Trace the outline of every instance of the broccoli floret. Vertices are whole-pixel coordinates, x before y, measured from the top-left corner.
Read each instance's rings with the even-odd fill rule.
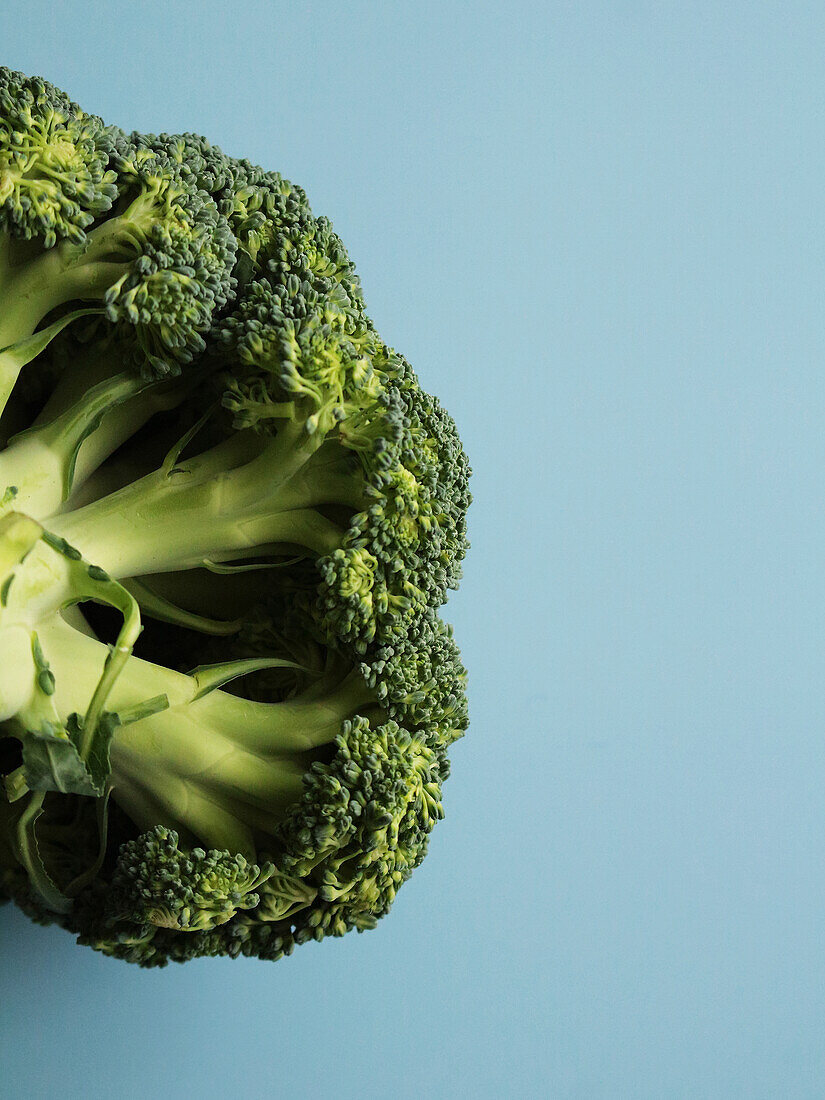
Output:
[[[61,238],[83,243],[87,227],[111,208],[117,196],[115,174],[108,164],[114,136],[98,117],[86,114],[61,91],[40,78],[29,78],[5,68],[0,68],[0,221],[7,245],[9,236],[24,239],[41,239],[45,247],[52,248]]]
[[[159,828],[122,847],[109,894],[98,893],[80,902],[76,930],[83,941],[115,956],[153,966],[203,955],[248,955],[278,959],[293,944],[370,929],[389,911],[397,892],[425,856],[429,834],[442,815],[440,783],[442,776],[439,754],[391,722],[373,729],[365,718],[345,723],[335,742],[336,753],[328,765],[317,761],[304,776],[305,794],[280,824],[275,854],[278,865],[250,866],[243,857],[194,849],[181,856],[175,833]]]
[[[164,376],[206,349],[203,334],[231,295],[237,241],[210,195],[193,184],[169,157],[138,145],[94,116],[86,115],[61,92],[41,80],[0,68],[0,282],[4,305],[0,321],[0,410],[10,398],[18,373],[68,324],[82,314],[98,314],[129,330],[135,341],[135,362],[145,371]],[[46,317],[54,322],[41,328]]]
[[[250,863],[241,855],[193,848],[182,852],[178,845],[178,834],[161,826],[155,826],[140,837],[122,846],[106,902],[106,923],[113,928],[124,922],[184,932],[210,930],[226,923],[239,911],[257,908],[261,898],[254,892],[274,874],[271,863],[260,867]]]
[[[206,955],[281,957],[306,940],[374,927],[425,853],[449,770],[448,747],[467,730],[466,675],[451,631],[438,616],[448,590],[457,586],[465,553],[470,470],[453,421],[371,323],[353,264],[327,219],[313,216],[303,191],[276,174],[227,156],[198,135],[128,135],[87,114],[46,82],[0,68],[0,440],[0,699],[0,897],[11,898],[36,920],[57,922],[96,950],[149,967]]]

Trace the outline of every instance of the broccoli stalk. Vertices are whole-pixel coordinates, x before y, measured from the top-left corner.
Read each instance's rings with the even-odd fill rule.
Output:
[[[75,544],[90,561],[105,562],[108,573],[120,577],[178,570],[200,564],[205,559],[220,560],[258,553],[268,544],[290,543],[305,546],[322,556],[339,545],[342,532],[315,509],[320,504],[359,504],[357,479],[328,473],[326,467],[306,468],[320,441],[306,435],[294,441],[295,432],[284,431],[249,462],[226,470],[225,464],[233,461],[231,443],[172,469],[161,469],[111,495],[56,518],[51,530]],[[295,477],[288,476],[297,467]]]
[[[119,265],[95,259],[94,254],[84,253],[83,246],[64,242],[49,250],[37,253],[30,259],[17,258],[17,253],[31,252],[31,248],[17,245],[15,239],[7,236],[4,248],[0,248],[0,289],[4,303],[3,315],[0,321],[0,348],[8,349],[32,336],[44,318],[59,307],[76,300],[102,300],[106,292],[126,270],[125,264],[119,271]],[[16,379],[9,374],[4,379],[3,407]]]
[[[117,729],[110,744],[112,795],[142,829],[161,823],[190,840],[255,858],[256,838],[271,839],[286,808],[301,796],[303,776],[313,759],[322,759],[316,751],[333,743],[346,719],[377,705],[377,699],[357,669],[342,676],[340,670],[309,692],[309,698],[296,697],[279,703],[260,703],[208,688],[210,683],[228,674],[220,667],[188,676],[133,657],[119,677],[105,705],[114,712],[127,712],[149,699],[166,698],[168,707]],[[108,647],[56,619],[37,634],[55,681],[53,701],[59,720],[65,725],[73,713],[82,713],[102,674],[108,654]],[[24,707],[17,720],[27,721]]]
[[[146,870],[147,850],[157,859],[159,841],[164,843],[164,866],[181,859],[179,844],[197,853],[204,844],[211,850],[203,875],[213,876],[216,864],[242,868],[246,887],[231,905],[221,893],[220,920],[229,920],[241,909],[263,907],[265,922],[293,918],[320,897],[328,907],[324,919],[331,929],[348,927],[342,913],[351,907],[350,922],[370,927],[370,911],[391,896],[424,852],[399,853],[391,842],[404,821],[421,844],[440,813],[439,760],[423,741],[404,735],[387,717],[361,669],[344,670],[336,663],[305,692],[279,703],[260,703],[228,694],[217,687],[235,673],[282,662],[267,659],[201,669],[187,676],[133,657],[120,676],[106,704],[119,713],[138,715],[116,730],[110,744],[112,797],[146,835],[145,847],[133,845],[121,868],[109,904],[109,919],[153,926],[142,942],[152,942],[159,928],[201,930],[215,926],[214,889],[192,875],[175,891],[157,867],[151,879],[165,881],[164,902],[147,915],[134,898],[128,913],[122,896]],[[108,648],[56,619],[41,629],[39,642],[56,686],[51,700],[59,719],[65,726],[94,690],[106,665]],[[361,823],[374,837],[366,847],[369,876],[362,876],[353,847],[353,812],[362,798]],[[294,844],[307,830],[307,813],[312,814],[311,849],[302,840],[296,853],[282,856],[283,869],[277,875],[266,859]],[[52,862],[60,863],[60,850],[72,843],[72,832],[51,826]],[[379,844],[402,865],[380,886]],[[393,802],[377,799],[385,766]],[[19,725],[32,724],[25,706],[16,715]],[[318,815],[317,787],[329,806]],[[330,749],[345,755],[330,767]],[[384,765],[374,751],[383,744]],[[192,898],[198,881],[201,901]],[[385,734],[371,733],[370,721]],[[263,858],[263,873],[252,861]],[[395,803],[394,817],[385,811]]]
[[[256,555],[273,545],[290,544],[324,557],[340,546],[344,532],[316,508],[327,503],[360,504],[358,479],[322,459],[311,469],[311,455],[318,450],[318,441],[309,437],[300,445],[289,445],[286,431],[250,460],[235,468],[231,464],[250,449],[243,437],[225,444],[180,467],[163,468],[74,512],[50,518],[50,532],[78,548],[89,562],[102,563],[107,573],[117,579],[191,568],[203,563]],[[44,545],[33,552],[18,571],[8,602],[10,616],[18,607],[31,624],[76,598],[71,577],[57,567]],[[281,476],[297,465],[295,475],[282,481]],[[45,477],[45,485],[55,486],[54,478]],[[306,456],[305,466],[298,466],[299,456]],[[53,462],[56,457],[55,449],[47,452]],[[30,474],[27,485],[37,489]],[[18,507],[17,495],[10,502]]]
[[[183,377],[156,382],[131,370],[110,373],[117,348],[104,341],[89,351],[80,351],[61,376],[53,395],[33,426],[14,437],[0,454],[0,486],[15,488],[4,506],[0,502],[0,514],[12,507],[40,520],[53,516],[73,493],[77,493],[114,452],[141,429],[152,417],[181,403],[198,380],[198,372],[191,372]]]

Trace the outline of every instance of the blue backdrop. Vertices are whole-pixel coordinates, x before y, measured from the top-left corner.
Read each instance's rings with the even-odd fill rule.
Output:
[[[614,2],[487,3],[105,2],[5,1],[0,14],[0,63],[46,76],[110,122],[149,131],[194,130],[303,184],[317,212],[330,215],[359,266],[372,316],[455,415],[476,469],[466,583],[448,606],[471,673],[472,731],[455,748],[445,810],[428,858],[375,933],[306,946],[281,963],[207,961],[146,973],[78,949],[63,932],[34,928],[6,907],[0,914],[0,1093],[13,1097],[459,1097],[821,1097],[825,1091],[825,760],[822,622],[825,617],[825,220],[822,215],[825,172],[825,16],[819,3]]]

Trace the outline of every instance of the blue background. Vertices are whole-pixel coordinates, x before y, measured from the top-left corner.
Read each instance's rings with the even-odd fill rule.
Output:
[[[359,266],[375,322],[454,413],[476,469],[467,579],[448,607],[471,672],[472,731],[458,746],[431,854],[376,932],[304,947],[282,963],[207,961],[147,974],[76,948],[63,932],[33,928],[6,907],[0,914],[0,1092],[16,1097],[585,1097],[821,1097],[825,1091],[825,761],[822,621],[825,616],[825,218],[825,16],[820,3],[272,3],[5,3],[0,16],[1,63],[46,76],[110,122],[147,131],[192,129],[301,183],[342,235]]]

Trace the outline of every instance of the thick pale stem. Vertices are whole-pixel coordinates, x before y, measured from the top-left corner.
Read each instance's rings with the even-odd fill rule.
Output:
[[[198,567],[206,560],[225,561],[241,556],[250,556],[274,545],[294,545],[306,547],[320,555],[332,552],[340,543],[341,530],[312,510],[279,511],[273,502],[272,511],[240,517],[222,504],[225,491],[224,478],[209,485],[192,487],[181,485],[181,493],[164,494],[161,507],[155,507],[152,500],[142,500],[128,488],[74,512],[50,519],[49,528],[78,548],[87,560],[102,563],[108,573],[118,579]]]
[[[333,741],[344,720],[375,701],[371,691],[357,672],[352,672],[323,698],[296,699],[278,703],[263,703],[245,699],[217,689],[196,700],[197,686],[192,677],[131,656],[111,689],[106,708],[122,712],[146,700],[165,694],[170,708],[118,730],[114,739],[151,756],[153,752],[180,752],[181,767],[204,771],[219,754],[237,750],[261,760],[309,752]],[[61,719],[66,720],[71,713],[85,713],[100,680],[109,651],[108,646],[73,629],[57,617],[39,628],[38,637],[55,679],[54,702]]]
[[[343,722],[365,707],[374,705],[374,696],[358,673],[352,672],[323,698],[295,699],[273,704],[261,703],[215,692],[198,701],[198,714],[200,723],[209,728],[231,729],[230,723],[239,722],[237,738],[248,752],[261,756],[276,753],[306,753],[331,743],[340,731]]]
[[[56,686],[54,701],[61,718],[65,721],[71,713],[85,714],[100,681],[109,652],[107,645],[75,629],[56,615],[38,627],[38,636],[46,658],[55,675]],[[166,695],[171,706],[190,702],[196,691],[191,677],[131,656],[115,683],[107,705],[111,710],[123,710],[160,695]]]
[[[0,630],[0,721],[6,721],[30,704],[35,691],[36,672],[32,654],[32,643],[30,633],[20,626]]]
[[[17,492],[9,498],[9,505],[43,521],[60,506],[64,481],[63,467],[59,455],[54,453],[46,443],[35,435],[25,435],[18,438],[0,453],[0,494],[13,486]]]
[[[244,700],[218,690],[192,702],[193,679],[131,657],[114,686],[108,704],[115,711],[165,692],[171,707],[118,729],[111,744],[113,796],[141,827],[159,823],[183,828],[207,845],[248,853],[254,851],[253,835],[273,833],[285,810],[301,796],[303,775],[313,759],[312,750],[334,741],[343,721],[369,700],[370,691],[356,673],[352,673],[326,699],[265,704]],[[102,670],[108,648],[56,620],[40,630],[40,642],[55,678],[54,703],[61,718],[84,708]]]
[[[286,432],[249,460],[248,440],[243,434],[196,458],[177,464],[174,458],[157,471],[83,507],[50,517],[47,528],[117,580],[197,568],[205,562],[223,562],[268,554],[282,554],[296,548],[320,557],[332,554],[341,544],[344,531],[316,508],[323,504],[348,504],[346,479],[332,477],[328,489],[323,476],[303,478],[301,469],[317,451],[321,441],[300,433],[295,443]],[[74,593],[54,575],[55,566],[35,552],[19,569],[15,584],[27,596],[26,621],[35,624],[50,612],[73,602]]]
[[[282,468],[295,470],[313,454],[314,442],[291,449],[279,438],[260,456],[242,466],[214,473],[215,455],[211,453],[168,471],[160,470],[104,498],[51,520],[49,527],[79,549],[87,559],[103,566],[113,577],[122,578],[193,568],[206,560],[224,560],[260,552],[260,548],[280,544],[303,546],[322,556],[340,546],[341,530],[310,507],[300,505],[300,486],[293,488]]]
[[[247,824],[223,807],[217,805],[194,784],[172,773],[159,773],[152,776],[151,783],[140,782],[141,767],[145,767],[146,761],[138,761],[133,764],[125,764],[118,773],[113,772],[113,797],[132,818],[139,828],[146,830],[156,825],[165,825],[183,834],[184,838],[190,835],[205,847],[229,850],[254,858],[255,848],[251,830]]]
[[[0,487],[15,486],[14,508],[44,521],[59,511],[63,502],[75,488],[79,488],[112,453],[158,411],[174,407],[185,397],[186,386],[182,383],[175,387],[164,383],[151,387],[136,374],[127,373],[103,379],[89,389],[78,401],[50,419],[15,438],[0,455]]]
[[[105,261],[87,262],[76,245],[61,244],[16,267],[7,270],[2,287],[2,307],[0,311],[0,350],[14,345],[31,336],[48,312],[75,299],[101,301],[106,292],[126,271],[124,264]]]

